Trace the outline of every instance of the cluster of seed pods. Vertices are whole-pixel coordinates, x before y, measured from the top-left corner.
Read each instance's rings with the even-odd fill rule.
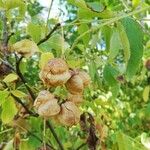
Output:
[[[54,58],[50,60],[49,60],[47,64],[44,66],[39,75],[44,84],[48,87],[54,87],[61,86],[65,85],[67,90],[68,90],[68,96],[66,101],[60,104],[58,103],[58,99],[53,94],[48,91],[44,90],[39,93],[34,103],[34,105],[39,115],[45,118],[54,118],[61,124],[67,126],[72,126],[77,124],[80,120],[80,116],[81,112],[79,108],[79,106],[83,101],[83,91],[85,87],[89,85],[90,81],[90,78],[88,74],[84,71],[78,70],[79,69],[71,70],[70,70],[67,64],[63,59],[59,58]]]

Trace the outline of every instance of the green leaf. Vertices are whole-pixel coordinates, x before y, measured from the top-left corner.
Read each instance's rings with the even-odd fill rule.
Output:
[[[31,23],[28,24],[27,28],[27,32],[37,44],[40,40],[42,38],[45,36],[45,26],[43,25],[44,26],[37,24],[35,24],[31,22]]]
[[[9,93],[8,91],[4,90],[5,91],[0,91],[0,105],[1,105],[5,102],[7,97],[8,97]]]
[[[143,91],[143,99],[146,103],[148,101],[149,97],[150,87],[148,86],[146,86]]]
[[[12,98],[14,97],[9,96],[6,101],[2,104],[2,109],[1,118],[3,123],[6,124],[11,122],[16,114],[17,114],[17,110],[14,99]]]
[[[119,150],[126,150],[133,149],[132,145],[132,141],[129,140],[122,132],[118,132],[117,137],[117,141]]]
[[[124,26],[119,22],[118,22],[117,26],[119,33],[121,44],[124,51],[124,58],[127,65],[128,62],[131,54],[130,49],[130,44],[126,33],[125,30]]]
[[[103,34],[106,45],[106,50],[109,50],[110,48],[110,40],[113,32],[112,31],[111,27],[107,26],[103,26],[105,27],[102,27],[102,34]]]
[[[13,141],[14,140],[10,140],[7,144],[6,142],[6,145],[3,150],[14,150]]]
[[[53,58],[54,58],[53,53],[49,52],[44,52],[46,53],[42,53],[40,59],[39,64],[39,66],[41,69],[45,66],[46,62],[47,64],[49,60]]]
[[[4,0],[3,3],[4,8],[7,10],[14,9],[15,8],[19,8],[19,14],[18,18],[21,19],[23,18],[21,17],[24,17],[26,10],[26,3],[24,1],[20,0],[13,0],[13,3],[12,0]]]
[[[98,12],[96,13],[100,13],[105,9],[103,4],[102,6],[102,3],[98,2],[97,2],[88,2],[87,5],[87,7],[93,11]]]
[[[123,20],[121,21],[124,27],[130,44],[130,48],[131,52],[130,58],[128,62],[127,67],[126,73],[127,79],[131,79],[136,73],[139,67],[139,65],[141,61],[143,54],[143,33],[141,28],[139,24],[131,18],[123,18],[125,19],[121,19]]]
[[[75,1],[73,0],[69,0],[67,1],[73,5],[77,6],[79,8],[78,10],[78,14],[79,18],[84,19],[82,18],[87,19],[96,17],[105,18],[110,18],[114,16],[112,15],[114,15],[112,11],[105,9],[100,2],[97,2],[87,3],[83,0],[79,0]]]
[[[109,10],[105,10],[100,13],[95,12],[90,9],[85,9],[79,8],[78,11],[78,15],[79,19],[92,19],[96,17],[102,18],[106,19],[111,18],[114,16],[113,12]]]
[[[86,4],[84,0],[80,0],[76,1],[72,0],[68,0],[68,2],[78,7],[80,7],[84,9],[88,9],[87,8]]]
[[[148,133],[147,135],[145,132],[141,134],[141,143],[146,147],[144,148],[150,149],[150,137],[148,137]]]
[[[19,90],[14,90],[10,92],[12,93],[12,94],[17,97],[20,98],[26,97],[27,95],[23,92]]]
[[[130,137],[120,131],[118,133],[117,131],[116,138],[117,143],[118,147],[118,150],[146,150],[146,148],[144,148],[144,146],[138,141],[137,140]]]
[[[106,64],[104,68],[103,75],[104,79],[107,84],[107,85],[111,87],[111,90],[113,97],[116,97],[118,94],[120,87],[118,81],[116,79],[119,74],[119,72],[109,64],[107,64],[107,66]]]
[[[68,61],[67,59],[67,65],[68,63],[69,68],[80,68],[82,65],[84,61],[81,59],[76,60],[71,57],[71,59],[70,57]]]
[[[95,77],[97,68],[96,67],[96,63],[94,61],[90,61],[92,62],[89,64],[89,73],[92,81],[94,82],[95,81]]]
[[[17,80],[18,78],[19,77],[15,74],[12,73],[8,75],[4,78],[3,82],[4,81],[6,83],[12,82]]]
[[[58,34],[53,35],[51,38],[50,38],[48,42],[48,46],[53,49],[56,50],[57,56],[60,57],[62,53],[65,53],[63,51],[67,49],[68,47],[69,49],[69,47],[68,43],[64,42],[64,37],[63,39],[62,35]]]
[[[106,64],[104,68],[103,75],[104,79],[108,85],[112,87],[117,85],[118,83],[116,79],[117,75],[118,75],[118,71],[110,65],[108,63],[107,66]]]
[[[89,31],[89,28],[87,24],[81,24],[78,29],[79,34],[81,34],[87,31],[88,29]],[[84,35],[82,39],[86,47],[88,45],[90,38],[90,34],[86,34],[85,37]]]
[[[114,27],[113,31],[110,41],[110,51],[109,58],[111,62],[115,57],[116,57],[119,52],[119,51],[121,48],[119,34],[118,30],[115,28]]]
[[[29,23],[27,27],[27,32],[32,38],[36,43],[40,41],[41,37],[41,34],[42,30],[41,26],[36,24],[30,23]]]

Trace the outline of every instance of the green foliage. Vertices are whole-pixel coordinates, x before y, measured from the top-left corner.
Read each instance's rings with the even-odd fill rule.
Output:
[[[126,75],[127,73],[127,78],[130,79],[135,75],[139,67],[139,64],[141,61],[143,53],[143,32],[141,28],[137,22],[130,18],[126,18],[122,20],[122,23],[124,27],[127,34],[127,36],[129,40],[131,53],[130,57],[127,67]]]
[[[17,110],[14,99],[12,98],[14,97],[9,96],[2,105],[2,111],[1,116],[2,122],[6,124],[11,122],[16,114],[17,112]]]

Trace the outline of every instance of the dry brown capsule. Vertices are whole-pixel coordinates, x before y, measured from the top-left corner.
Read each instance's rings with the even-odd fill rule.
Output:
[[[81,78],[83,82],[84,86],[85,87],[89,85],[90,81],[90,76],[84,71],[79,71],[79,75]]]
[[[81,104],[83,101],[83,96],[80,94],[78,94],[74,95],[69,93],[68,96],[68,98],[67,99],[77,105]]]
[[[73,102],[68,101],[64,103],[61,105],[61,111],[58,115],[57,118],[60,123],[66,126],[72,126],[77,124],[80,120],[80,114],[81,114],[79,109],[78,108]]]
[[[54,87],[65,84],[67,81],[71,76],[69,70],[69,69],[66,63],[63,59],[59,58],[54,58],[50,60],[43,68],[39,75],[41,80],[45,83],[44,84],[48,85],[49,86],[54,86]]]
[[[30,57],[36,52],[39,50],[37,44],[36,46],[36,42],[35,44],[34,42],[27,39],[26,39],[19,41],[20,42],[16,42],[15,45],[14,43],[11,50],[14,51],[15,51],[19,54],[20,54],[25,57]]]
[[[40,105],[43,104],[52,99],[54,99],[54,95],[50,93],[50,92],[46,90],[41,90],[43,91],[40,91],[35,101],[34,102],[34,106],[36,109],[39,108]]]
[[[60,112],[60,107],[58,103],[57,104],[58,100],[55,98],[54,99],[54,95],[53,95],[47,91],[41,91],[36,99],[34,103],[35,108],[37,109],[37,113],[41,116],[46,118],[49,117],[56,115]]]
[[[83,81],[79,75],[77,74],[78,75],[74,75],[67,81],[66,86],[68,90],[71,94],[77,94],[82,93],[84,88],[83,83]]]
[[[71,94],[78,95],[80,94],[80,96],[83,91],[84,87],[88,86],[90,82],[90,78],[88,74],[86,72],[77,70],[73,70],[72,73],[72,77],[67,81],[66,86],[68,90]]]

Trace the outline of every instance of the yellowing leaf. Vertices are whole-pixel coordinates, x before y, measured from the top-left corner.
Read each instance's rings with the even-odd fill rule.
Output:
[[[38,47],[35,42],[32,41],[27,39],[23,39],[25,40],[22,40],[14,44],[13,43],[12,50],[17,52],[22,55],[26,57],[28,57],[32,56],[35,52],[39,51]]]
[[[17,90],[12,91],[10,92],[15,96],[19,98],[22,98],[26,96],[26,94],[21,91]]]
[[[132,0],[132,4],[134,8],[138,6],[141,2],[141,0]]]
[[[83,62],[83,60],[82,59],[78,60],[80,59],[76,60],[75,60],[71,59],[73,60],[68,60],[67,63],[70,68],[74,68],[81,67],[81,66]]]
[[[13,141],[14,140],[10,140],[7,144],[6,142],[6,145],[3,150],[14,150]]]
[[[146,148],[149,150],[150,148],[150,137],[148,137],[146,133],[142,133],[141,136],[141,142],[145,147]]]
[[[150,87],[148,86],[147,85],[144,89],[143,94],[143,99],[146,103],[148,101],[149,97]]]
[[[17,112],[17,110],[14,99],[12,98],[14,97],[9,96],[5,102],[3,103],[2,107],[2,111],[1,116],[2,122],[6,124],[11,122],[16,114]]]
[[[4,103],[9,94],[9,92],[7,91],[0,91],[0,105]]]
[[[4,78],[3,82],[4,81],[6,83],[12,82],[18,79],[18,76],[15,74],[12,73],[8,75]]]
[[[150,39],[146,44],[146,48],[150,48]]]
[[[42,53],[41,56],[39,63],[39,66],[41,69],[45,66],[46,62],[47,64],[49,60],[53,58],[54,58],[53,54],[49,52],[44,52],[46,53]]]

